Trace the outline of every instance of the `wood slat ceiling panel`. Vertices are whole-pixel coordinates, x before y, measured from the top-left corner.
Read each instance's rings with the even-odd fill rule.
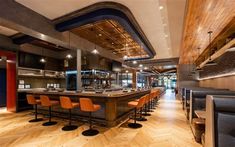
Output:
[[[148,57],[147,53],[145,51],[131,36],[119,23],[113,20],[104,20],[93,23],[85,25],[81,27],[70,30],[77,35],[90,41],[106,49],[111,51],[116,54],[121,58],[126,55],[130,58],[135,58]]]
[[[213,31],[212,40],[219,34],[228,23],[232,20],[235,15],[235,0],[188,0],[188,8],[185,21],[184,31],[182,45],[182,49],[180,53],[180,63],[182,64],[189,63],[191,59],[192,61],[192,56],[196,56],[197,52],[196,49],[200,47],[203,51],[209,45],[208,36],[207,32],[211,30]]]

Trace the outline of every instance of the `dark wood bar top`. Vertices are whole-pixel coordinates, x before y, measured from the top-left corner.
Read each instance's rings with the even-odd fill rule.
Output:
[[[132,95],[139,94],[145,92],[150,92],[149,88],[148,90],[140,90],[124,92],[122,90],[116,91],[107,92],[99,93],[86,91],[84,92],[68,91],[61,92],[55,91],[51,91],[35,90],[18,90],[18,92],[25,92],[29,94],[44,95],[49,95],[66,96],[73,96],[84,97],[82,96],[89,97],[94,97],[117,98],[124,97]]]

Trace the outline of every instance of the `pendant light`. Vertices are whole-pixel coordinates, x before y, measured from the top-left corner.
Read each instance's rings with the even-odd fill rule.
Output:
[[[94,42],[95,46],[93,51],[92,49],[92,53],[95,54],[99,54],[98,50],[96,48],[97,35],[95,31],[94,30],[95,34],[95,44]]]
[[[127,52],[127,46],[129,45],[127,44],[127,40],[125,36],[123,33],[124,37],[125,37],[125,45],[124,45],[124,49]],[[126,60],[128,59],[128,56],[126,55],[123,56],[123,59]],[[128,54],[128,53],[127,53]]]
[[[210,31],[208,32],[209,38],[209,61],[204,65],[207,66],[211,66],[216,65],[218,64],[211,59],[211,52],[212,54],[211,49],[212,51],[211,44],[211,34],[214,32]]]
[[[192,51],[192,67],[191,74],[196,74],[194,66],[194,56]]]
[[[44,64],[45,62],[46,64],[46,60],[44,56],[44,48],[42,48],[42,56],[40,60],[40,62]]]
[[[72,59],[74,57],[70,54],[67,54],[66,57],[66,59]],[[70,35],[70,31],[69,33],[69,50],[71,47],[71,42]]]
[[[200,64],[196,69],[196,71],[201,72],[199,71],[203,71],[203,70],[200,66]],[[198,59],[200,55],[200,48],[196,48],[198,49]]]

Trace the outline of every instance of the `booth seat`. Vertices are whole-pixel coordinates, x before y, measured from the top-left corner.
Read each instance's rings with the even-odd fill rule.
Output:
[[[235,145],[235,96],[230,96],[212,95],[208,95],[206,99],[206,118],[205,139],[205,147],[234,147]]]

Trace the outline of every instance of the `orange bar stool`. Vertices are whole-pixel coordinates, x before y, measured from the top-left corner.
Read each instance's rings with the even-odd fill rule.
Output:
[[[138,100],[140,101],[134,101],[128,102],[128,106],[133,108],[134,106],[134,123],[130,123],[127,125],[131,128],[136,128],[134,129],[138,128],[140,128],[143,126],[135,121],[137,120],[136,117],[138,108],[139,110],[142,106],[143,108],[143,106],[145,102],[145,97],[142,97]]]
[[[99,132],[98,130],[92,129],[92,121],[91,116],[92,112],[94,112],[98,111],[101,107],[100,105],[94,104],[93,103],[91,99],[87,98],[80,98],[80,107],[81,111],[89,112],[89,129],[82,132],[83,135],[86,136],[93,136],[98,134]]]
[[[61,96],[60,99],[60,103],[62,108],[69,110],[69,124],[63,127],[62,130],[66,131],[70,131],[74,130],[78,128],[78,126],[72,125],[71,114],[71,110],[75,108],[79,107],[79,103],[71,102],[71,99],[69,97]]]
[[[150,112],[149,114],[148,111],[148,107],[150,99],[150,94],[147,94],[146,96],[145,105],[144,103],[145,107],[145,114],[144,112],[143,116],[151,116]]]
[[[41,101],[40,100],[36,100],[34,96],[32,95],[27,95],[26,98],[27,96],[27,100],[28,104],[35,106],[35,118],[29,121],[30,122],[38,122],[44,120],[41,118],[37,118],[37,113],[38,115],[37,110],[37,105],[41,104]]]
[[[138,121],[147,121],[147,120],[143,115],[143,109],[146,99],[146,97],[147,95],[142,96],[144,97],[144,103],[142,107],[141,107],[139,112],[140,116],[141,117],[135,119]],[[137,102],[140,100],[139,98]],[[141,96],[141,98],[142,98],[142,97]]]
[[[151,92],[150,94],[150,98],[149,103],[148,112],[153,112],[153,109],[152,111],[153,107],[153,102],[154,96],[154,92]]]
[[[43,122],[43,126],[51,126],[57,124],[57,122],[53,121],[51,121],[51,115],[52,117],[51,112],[52,105],[53,106],[60,104],[59,103],[59,102],[54,100],[50,100],[48,96],[42,95],[40,96],[41,104],[41,105],[45,107],[49,107],[49,121],[44,123]]]

